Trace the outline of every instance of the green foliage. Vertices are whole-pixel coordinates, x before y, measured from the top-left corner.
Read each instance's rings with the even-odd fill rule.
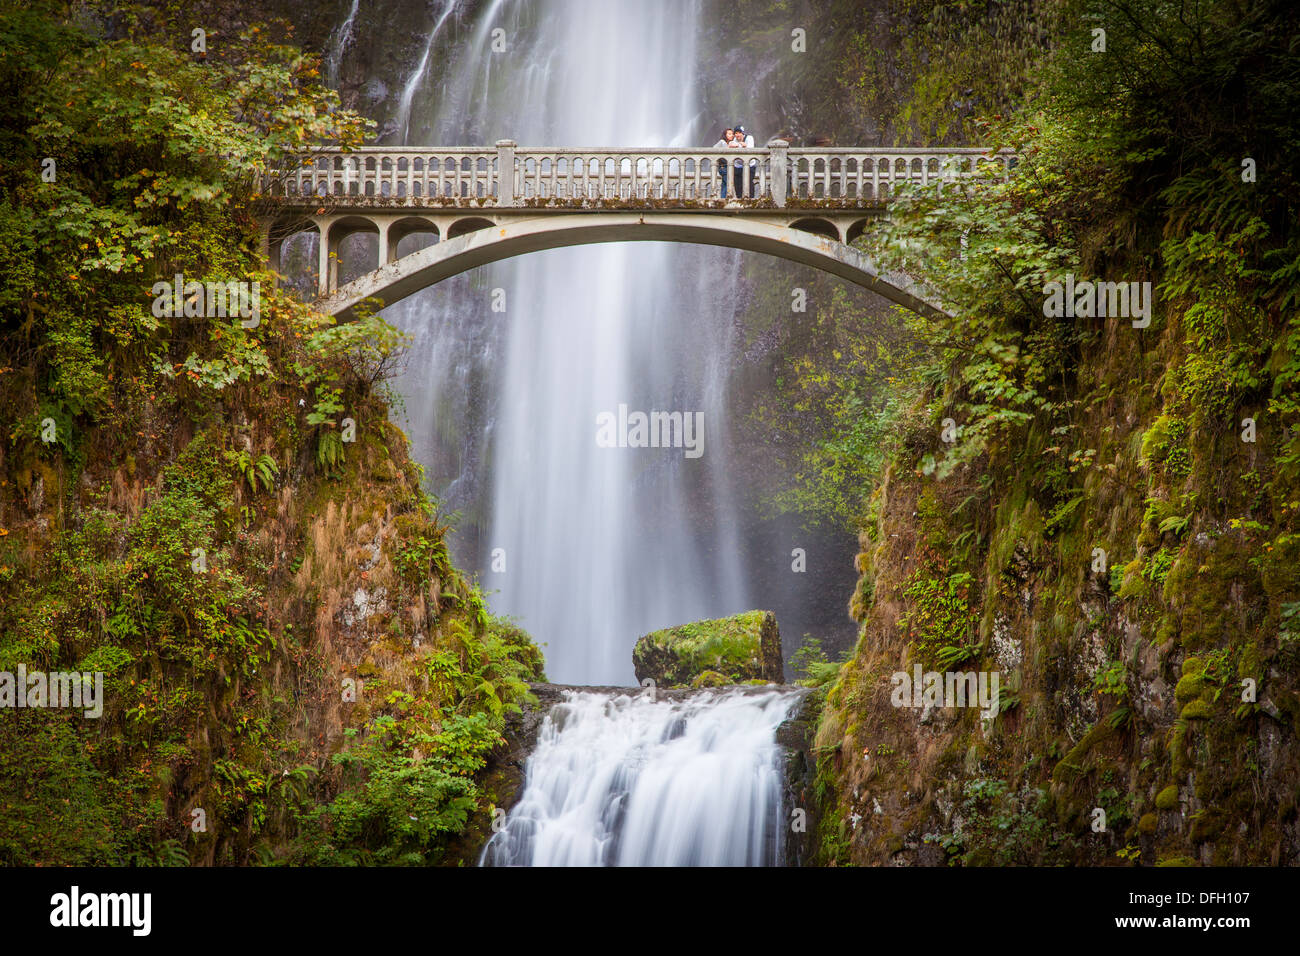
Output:
[[[1042,789],[1027,789],[1015,793],[1003,780],[979,778],[967,781],[963,788],[960,806],[963,822],[962,830],[927,839],[937,843],[948,853],[950,865],[979,866],[1036,865],[1056,865],[1072,859],[1074,841],[1067,835],[1056,831],[1048,821],[1047,814],[1049,803],[1047,794]]]
[[[963,610],[950,578],[985,558],[982,621],[1012,616],[1024,636],[1026,688],[1016,734],[980,753],[980,774],[1003,777],[948,838],[958,858],[971,848],[970,815],[998,816],[1002,788],[1042,774],[1049,756],[1057,818],[1077,820],[1085,789],[1130,820],[1161,774],[1183,781],[1195,764],[1196,801],[1218,809],[1178,835],[1143,817],[1138,828],[1161,844],[1228,834],[1218,814],[1236,817],[1250,836],[1216,839],[1216,861],[1267,860],[1277,841],[1257,815],[1263,799],[1251,746],[1252,707],[1235,707],[1239,679],[1268,672],[1292,699],[1300,578],[1300,229],[1300,181],[1293,158],[1300,147],[1300,63],[1294,50],[1300,12],[1283,4],[1206,1],[1172,5],[1143,0],[954,6],[900,2],[885,5],[914,17],[858,36],[855,84],[864,104],[884,100],[892,84],[914,84],[886,117],[895,138],[964,126],[983,146],[1013,148],[1018,160],[1010,179],[989,175],[905,190],[867,244],[877,265],[919,278],[951,313],[920,328],[921,362],[943,373],[919,392],[921,428],[906,436],[882,470],[892,513],[872,540],[916,541],[917,567],[899,586],[877,572],[868,632],[886,645],[860,648],[857,666],[899,650],[875,628],[896,611],[914,648],[925,642],[932,662],[961,654]],[[1105,662],[1089,688],[1117,701],[1071,746],[1080,710],[1058,690],[1075,675],[1094,634],[1137,627],[1144,654],[1195,652],[1175,691],[1172,731],[1131,702],[1134,660]],[[1147,329],[1113,317],[1056,319],[1044,314],[1044,285],[1065,275],[1153,284],[1153,320]],[[991,62],[984,32],[952,29],[989,19],[992,37],[1011,10],[1043,27],[1017,38],[1035,49],[976,84],[962,77],[963,64]],[[862,704],[832,696],[826,712],[835,729],[863,725]],[[1087,572],[1089,549],[1100,546],[1109,554],[1109,589]],[[1012,81],[1023,84],[1010,111],[985,92]],[[934,436],[943,418],[957,422],[957,441],[945,447]],[[1107,28],[1106,54],[1089,53],[1094,25]],[[851,849],[852,859],[882,859],[869,839]],[[948,502],[936,529],[927,501]],[[1178,804],[1173,786],[1157,801],[1164,811]],[[1254,443],[1241,437],[1245,417],[1258,426]],[[1157,732],[1168,753],[1150,754],[1148,743]],[[942,773],[947,765],[931,760],[919,773]],[[927,564],[926,548],[943,548],[943,559]],[[861,783],[856,762],[841,782]],[[1160,845],[1160,862],[1184,859]],[[1131,843],[1119,855],[1132,863],[1139,853]]]
[[[910,636],[912,645],[924,664],[946,670],[968,661],[978,660],[983,651],[976,635],[977,618],[970,602],[971,574],[964,572],[943,575],[942,563],[936,558],[932,557],[909,576],[903,592],[909,600],[909,608],[899,619],[899,624]]]
[[[831,661],[822,648],[820,639],[805,635],[804,643],[790,656],[790,670],[796,677],[795,682],[800,685],[824,691],[838,678],[844,664],[851,656],[851,651],[842,651],[839,660]]]
[[[824,280],[813,279],[813,302],[828,302],[810,312],[780,348],[774,396],[758,399],[750,414],[790,478],[766,498],[769,511],[799,513],[809,525],[824,522],[841,527],[862,526],[870,490],[882,473],[901,436],[927,371],[918,332],[921,319],[900,313],[871,314],[853,306],[839,285],[817,291]]]
[[[363,782],[357,789],[349,789],[310,818],[310,826],[324,826],[326,835],[309,861],[318,865],[419,865],[438,861],[441,840],[462,830],[478,804],[480,792],[471,775],[483,767],[486,756],[502,740],[487,714],[477,713],[470,716],[452,715],[437,733],[418,731],[402,741],[398,723],[387,717],[377,720],[365,742],[333,757],[333,763]],[[413,747],[428,748],[429,756],[421,758],[411,752]]]
[[[1128,686],[1126,669],[1121,661],[1111,661],[1094,674],[1092,682],[1092,689],[1099,693],[1123,697],[1127,697],[1129,690]]]
[[[263,454],[254,459],[248,451],[242,450],[236,452],[227,452],[226,457],[235,467],[237,472],[255,494],[260,487],[265,490],[271,490],[279,473],[279,468],[274,459],[268,454]]]
[[[305,834],[299,851],[300,861],[320,865],[419,865],[439,862],[449,840],[464,830],[473,814],[484,811],[490,796],[474,778],[485,766],[488,754],[500,744],[504,713],[515,710],[529,694],[527,681],[543,679],[541,654],[523,630],[506,619],[490,618],[481,630],[458,621],[450,626],[457,645],[429,653],[423,660],[432,695],[418,698],[397,690],[386,696],[390,711],[369,720],[355,743],[331,759],[345,773],[345,788],[329,804],[309,811],[303,821]],[[475,593],[470,604],[482,600]]]
[[[395,372],[411,337],[397,329],[380,316],[359,309],[360,314],[351,321],[329,325],[312,333],[305,342],[306,360],[297,364],[297,371],[308,381],[336,382],[342,377],[371,389]],[[339,411],[342,407],[325,410],[326,417]],[[318,413],[320,409],[321,392],[318,388]],[[321,424],[323,419],[309,423]]]
[[[1061,3],[1018,0],[1002,3],[948,3],[941,0],[892,0],[872,10],[869,24],[851,32],[841,62],[841,80],[850,113],[873,118],[888,140],[903,146],[957,141],[977,133],[977,119],[1007,109],[1023,95],[1046,50],[1041,36],[1059,28],[1068,5]]]

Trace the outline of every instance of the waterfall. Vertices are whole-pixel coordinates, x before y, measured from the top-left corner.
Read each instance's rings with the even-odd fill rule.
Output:
[[[339,77],[339,71],[343,55],[353,38],[353,29],[359,9],[360,0],[353,0],[346,18],[343,23],[333,36],[329,49],[325,56],[325,75],[328,83],[334,87],[338,87]]]
[[[650,700],[646,695],[570,691],[547,715],[528,763],[522,796],[480,855],[481,865],[550,866],[743,866],[780,865],[787,814],[782,807],[781,750],[775,741],[776,730],[789,716],[800,696],[788,690],[698,692],[678,700]]]
[[[441,29],[456,8],[456,0],[445,0],[445,6],[426,38],[421,58],[409,76],[400,95],[396,121],[397,128],[401,130],[404,143],[409,135],[409,122],[412,104],[417,90],[424,78],[429,62],[430,55]]]
[[[399,390],[406,400],[415,455],[429,467],[433,489],[449,509],[472,511],[464,542],[451,542],[479,570],[493,610],[516,617],[545,647],[548,675],[565,683],[631,683],[630,649],[637,636],[659,627],[746,610],[751,604],[740,562],[739,512],[723,439],[729,428],[725,394],[730,368],[738,254],[691,246],[638,243],[558,249],[492,265],[414,296],[384,313],[416,339]],[[698,125],[696,35],[704,26],[700,1],[494,0],[479,10],[469,36],[434,42],[453,5],[448,1],[398,102],[398,128],[409,145],[488,145],[503,137],[528,145],[631,145],[711,143],[717,132]],[[704,455],[687,459],[681,449],[601,448],[596,443],[596,417],[623,404],[632,410],[704,413]],[[506,311],[489,311],[496,289]]]

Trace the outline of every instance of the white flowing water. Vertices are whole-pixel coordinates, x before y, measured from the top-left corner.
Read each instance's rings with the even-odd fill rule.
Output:
[[[781,751],[775,739],[777,729],[789,716],[800,696],[790,691],[738,692],[700,692],[678,701],[600,692],[567,691],[565,701],[553,707],[540,730],[537,746],[527,763],[523,794],[482,853],[480,864],[494,866],[757,866],[781,864],[786,817],[782,804]]]
[[[457,0],[443,0],[444,7],[427,36],[421,57],[408,79],[400,96],[396,122],[404,141],[408,140],[411,109],[417,91],[423,79],[429,63],[429,58],[441,29],[456,8]]]
[[[360,0],[352,0],[347,17],[332,37],[327,51],[325,55],[325,73],[327,81],[331,86],[337,87],[339,80],[339,72],[343,56],[353,39],[354,26],[359,9]]]
[[[693,246],[631,243],[552,250],[497,264],[438,285],[388,309],[385,316],[416,338],[404,377],[396,384],[406,403],[416,457],[428,466],[433,489],[450,510],[472,509],[475,559],[494,611],[514,616],[545,648],[548,676],[567,683],[631,684],[631,649],[637,637],[656,628],[744,611],[753,605],[744,580],[734,479],[721,438],[729,429],[725,394],[732,355],[736,254]],[[471,22],[447,21],[455,0],[444,0],[418,63],[406,80],[397,111],[396,136],[410,145],[490,145],[504,137],[532,146],[711,144],[717,132],[698,125],[696,36],[704,27],[700,0],[492,0],[475,8]],[[624,404],[631,410],[704,413],[704,455],[687,459],[682,448],[601,448],[596,444],[597,416]]]

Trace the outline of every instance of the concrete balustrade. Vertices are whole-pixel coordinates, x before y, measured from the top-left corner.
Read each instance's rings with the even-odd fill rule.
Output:
[[[932,149],[794,148],[777,139],[765,147],[740,151],[722,148],[589,148],[577,149],[519,148],[514,141],[502,140],[493,148],[401,148],[367,147],[348,152],[324,151],[311,155],[301,167],[272,174],[266,185],[266,194],[276,201],[307,203],[324,199],[356,205],[471,205],[501,208],[555,202],[594,204],[642,201],[687,205],[714,201],[742,204],[750,199],[783,207],[790,201],[887,202],[903,185],[950,181],[978,174],[982,160],[995,175],[1006,175],[1013,157],[976,148]],[[742,198],[736,198],[731,180],[735,162],[742,161]],[[727,172],[725,196],[721,169]]]

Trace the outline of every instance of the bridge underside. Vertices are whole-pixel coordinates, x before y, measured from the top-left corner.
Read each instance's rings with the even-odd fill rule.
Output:
[[[651,241],[707,244],[767,254],[817,268],[868,289],[925,317],[944,315],[913,282],[899,275],[881,276],[869,258],[846,242],[861,234],[878,212],[865,210],[801,211],[796,209],[756,210],[751,214],[716,212],[658,212],[653,210],[545,212],[521,209],[504,214],[501,210],[465,211],[456,216],[420,217],[405,213],[319,216],[301,215],[297,223],[320,230],[320,298],[316,304],[323,312],[348,319],[365,299],[377,298],[386,306],[446,278],[494,262],[532,252],[577,245],[608,242]],[[358,232],[376,233],[379,239],[379,268],[339,287],[336,250],[343,236]],[[399,259],[392,256],[401,237],[418,232],[432,233],[439,241]],[[267,236],[272,269],[278,269],[279,233],[292,218],[283,215]]]

